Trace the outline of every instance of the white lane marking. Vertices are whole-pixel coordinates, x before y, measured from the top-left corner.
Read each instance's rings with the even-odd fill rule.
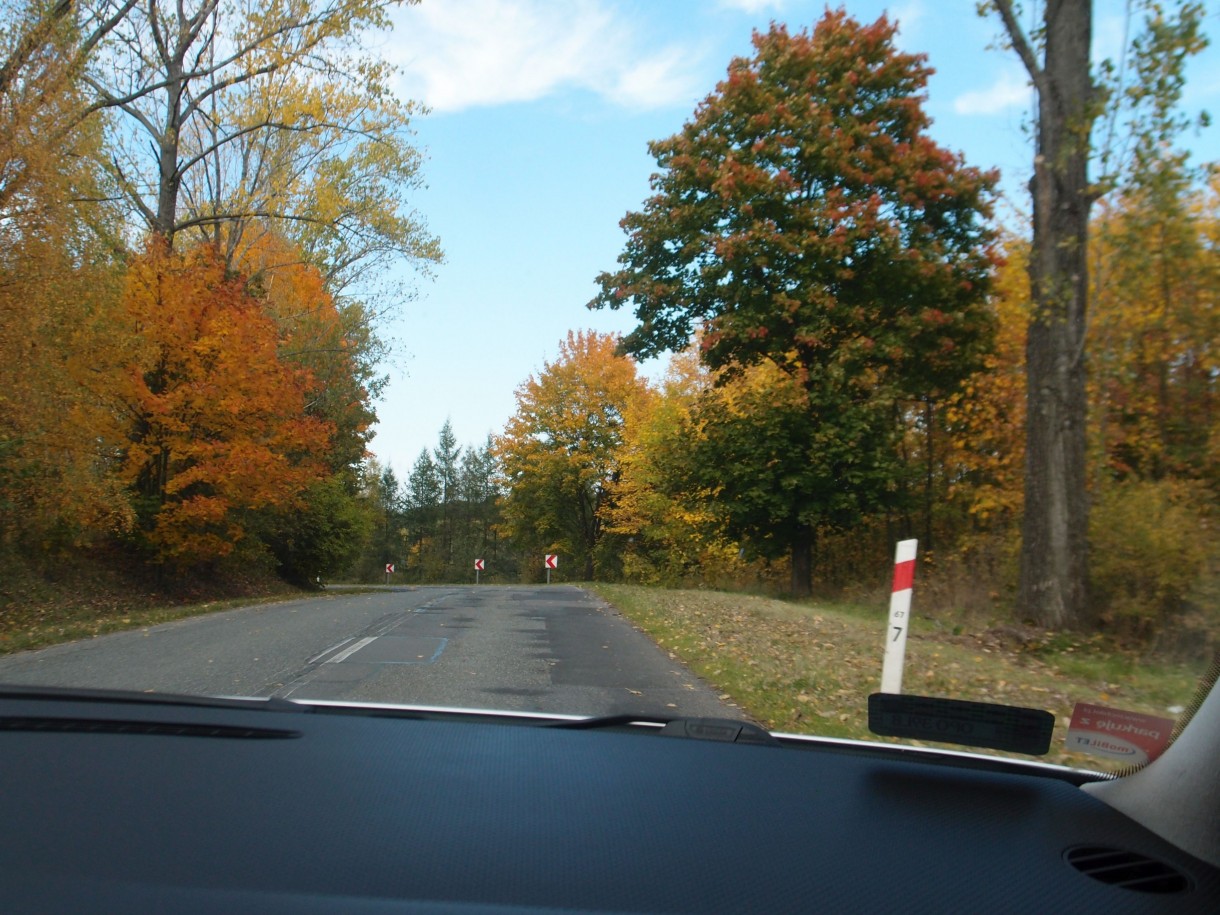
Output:
[[[343,651],[330,658],[326,663],[336,663],[341,662],[362,648],[376,640],[377,636],[363,638]]]
[[[366,638],[341,653],[328,659],[325,663],[340,662],[379,637],[385,635],[403,623],[408,617],[399,617],[393,616],[374,636]],[[297,679],[288,689],[276,693],[279,697],[287,699],[300,689],[313,682],[320,671],[321,666]],[[431,600],[411,610],[404,611],[407,614],[416,613],[432,607],[442,601],[461,593],[455,591],[442,593]],[[332,651],[340,648],[353,640],[349,639],[344,640],[310,659],[307,663],[312,664]],[[368,595],[370,599],[375,595]]]
[[[354,637],[349,637],[329,647],[322,652],[309,659],[306,663],[311,665],[331,652],[337,650],[348,643],[351,642]]]

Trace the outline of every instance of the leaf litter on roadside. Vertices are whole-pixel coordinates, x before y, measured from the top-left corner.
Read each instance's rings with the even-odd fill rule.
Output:
[[[879,689],[887,608],[878,605],[875,620],[854,608],[800,604],[754,596],[707,591],[678,591],[638,586],[597,584],[588,586],[716,689],[721,701],[732,701],[767,728],[774,731],[877,740],[867,729],[867,696]],[[1048,761],[1104,769],[1104,761],[1062,751],[1068,721],[1075,702],[1107,703],[1117,689],[1111,680],[1075,674],[1054,664],[1060,655],[1040,656],[1028,648],[1029,640],[1006,638],[989,629],[973,635],[916,620],[907,647],[904,677],[907,692],[1045,709],[1056,715],[1056,735]],[[1160,696],[1185,675],[1167,668],[1163,676],[1152,666],[1143,665],[1140,679],[1123,693],[1123,708],[1164,715]],[[1088,650],[1096,655],[1103,647],[1093,643]]]

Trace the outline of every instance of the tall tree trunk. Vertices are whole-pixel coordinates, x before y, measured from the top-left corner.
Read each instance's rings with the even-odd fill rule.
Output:
[[[1037,148],[1032,186],[1034,226],[1030,273],[1034,312],[1027,335],[1027,431],[1024,510],[1018,602],[1019,611],[1047,627],[1072,627],[1084,621],[1087,608],[1086,376],[1084,343],[1088,282],[1087,247],[1088,216],[1092,201],[1087,172],[1091,128],[1095,115],[1089,56],[1092,14],[1090,0],[1045,0],[1045,58],[1042,66],[1016,22],[1010,0],[995,0],[1011,40],[1031,76],[1038,94]]]
[[[812,596],[813,553],[815,541],[815,532],[811,526],[803,525],[793,538],[791,549],[791,592],[794,597],[801,598]]]
[[[180,35],[178,43],[173,47],[171,56],[163,56],[166,85],[166,103],[165,120],[158,138],[158,188],[154,230],[172,251],[177,222],[177,206],[182,180],[180,165],[181,132],[183,127],[183,106],[187,80],[185,71],[186,35]]]
[[[168,248],[172,249],[177,222],[177,203],[181,182],[181,177],[178,172],[178,152],[179,146],[176,131],[163,137],[158,159],[159,171],[159,182],[154,232],[164,240]]]

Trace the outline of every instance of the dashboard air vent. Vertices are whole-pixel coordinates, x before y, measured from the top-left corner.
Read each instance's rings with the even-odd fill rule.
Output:
[[[1192,889],[1192,883],[1186,875],[1170,865],[1142,854],[1122,849],[1100,846],[1078,846],[1068,849],[1065,855],[1066,861],[1083,874],[1110,885],[1144,892],[1166,894],[1186,892]]]

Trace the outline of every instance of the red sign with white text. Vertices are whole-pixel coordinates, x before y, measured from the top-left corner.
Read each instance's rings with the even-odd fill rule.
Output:
[[[1077,702],[1074,709],[1066,741],[1067,750],[1099,756],[1125,760],[1135,765],[1141,765],[1151,761],[1161,754],[1168,744],[1174,721],[1171,719]]]

